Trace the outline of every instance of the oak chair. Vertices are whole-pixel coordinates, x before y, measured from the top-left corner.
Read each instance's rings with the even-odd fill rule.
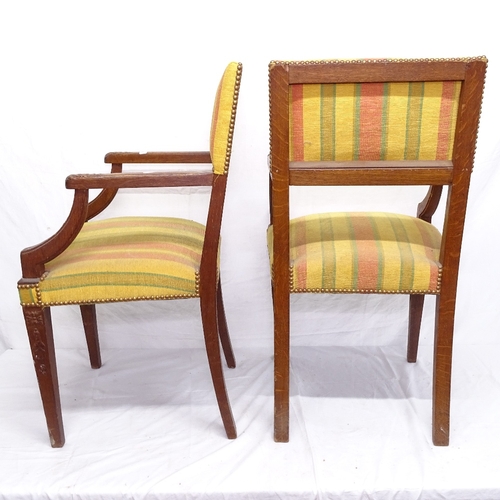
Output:
[[[311,62],[271,62],[269,67],[270,101],[270,192],[271,222],[268,232],[274,309],[275,359],[275,441],[289,441],[290,293],[391,293],[410,294],[407,361],[415,363],[425,294],[436,295],[436,309],[433,390],[433,443],[446,446],[449,442],[450,392],[453,330],[458,270],[468,191],[473,162],[487,60],[483,57],[447,60],[371,60]],[[426,198],[418,205],[416,217],[385,213],[332,213],[309,215],[289,220],[289,187],[318,185],[430,185]],[[430,223],[438,205],[443,186],[447,186],[447,198],[442,232]]]
[[[95,305],[101,303],[127,301],[199,298],[205,343],[213,384],[227,438],[236,438],[236,430],[226,390],[221,361],[219,339],[229,367],[236,367],[227,327],[221,289],[218,260],[220,231],[242,68],[240,63],[230,63],[225,70],[217,91],[212,120],[209,151],[197,152],[108,153],[104,162],[112,164],[111,173],[100,175],[70,175],[66,180],[66,188],[74,190],[74,202],[67,220],[56,234],[42,243],[21,251],[22,277],[18,287],[51,443],[53,447],[62,447],[65,440],[62,420],[50,310],[52,306],[75,304],[80,306],[89,353],[91,366],[98,369],[101,365]],[[90,221],[109,205],[120,188],[153,188],[179,186],[212,186],[206,226],[190,220],[164,217],[122,217]],[[193,171],[143,173],[122,173],[122,164],[212,164],[212,168],[193,167]],[[89,202],[89,189],[102,189],[99,195]]]

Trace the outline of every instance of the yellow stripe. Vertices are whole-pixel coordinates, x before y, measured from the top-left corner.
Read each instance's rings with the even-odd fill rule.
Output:
[[[409,83],[390,83],[388,91],[389,94],[388,99],[387,133],[387,147],[386,160],[396,160],[404,158],[406,138],[406,127],[408,103]]]
[[[308,161],[320,159],[321,147],[320,135],[321,113],[321,85],[303,85],[303,100],[304,148],[304,160]]]
[[[426,82],[424,88],[424,97],[422,106],[420,147],[418,160],[432,160],[436,159],[436,154],[437,150],[439,125],[443,86],[442,82]]]
[[[322,85],[321,117],[321,145],[322,149],[321,154],[321,160],[326,161],[333,161],[335,156],[334,143],[334,97],[335,85]]]
[[[354,145],[355,104],[355,84],[338,84],[336,87],[336,123],[335,140],[336,146],[335,161],[348,161],[353,159]]]

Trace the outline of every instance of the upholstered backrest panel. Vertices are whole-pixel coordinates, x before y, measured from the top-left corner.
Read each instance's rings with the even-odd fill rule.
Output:
[[[210,140],[210,151],[215,174],[226,174],[228,170],[231,151],[233,131],[242,69],[242,65],[238,63],[232,62],[227,66],[217,90],[212,118],[212,122]]]
[[[290,86],[290,161],[404,160],[451,160],[461,82],[436,82],[361,83],[355,84],[298,84]]]

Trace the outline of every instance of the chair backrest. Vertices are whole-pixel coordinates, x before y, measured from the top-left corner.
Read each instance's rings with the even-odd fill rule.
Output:
[[[271,197],[271,221],[273,225],[275,286],[287,286],[289,260],[289,185],[429,185],[431,189],[418,215],[428,220],[439,200],[441,186],[448,186],[448,195],[440,254],[440,261],[443,267],[443,287],[456,288],[458,266],[470,177],[472,171],[487,60],[481,57],[443,60],[370,60],[303,62],[271,62],[269,69],[271,138],[270,165],[272,182]]]
[[[214,173],[221,175],[227,174],[230,160],[235,117],[242,71],[242,66],[240,63],[232,62],[227,67],[222,77],[217,90],[212,118],[212,123],[210,137],[210,150]]]
[[[216,274],[220,233],[227,181],[227,177],[231,156],[233,136],[242,70],[242,64],[233,62],[227,66],[219,84],[215,99],[210,137],[210,152],[213,168],[213,179],[212,190],[207,219],[206,230],[200,269],[200,273],[205,279],[200,280],[200,290],[205,287],[212,288],[216,285],[217,278]]]
[[[295,84],[290,86],[289,107],[290,133],[290,161],[301,161],[402,160],[450,160],[452,151],[461,85],[461,81],[432,81],[428,82],[380,82],[313,84]]]

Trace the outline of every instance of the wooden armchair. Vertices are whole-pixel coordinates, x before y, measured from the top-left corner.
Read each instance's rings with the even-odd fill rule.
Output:
[[[270,129],[271,139],[270,168],[271,222],[268,235],[272,273],[275,331],[275,441],[289,440],[289,407],[290,293],[401,293],[410,295],[407,360],[416,362],[420,326],[425,293],[436,295],[433,408],[433,440],[436,445],[447,445],[449,440],[450,391],[453,331],[458,272],[469,182],[473,163],[486,66],[486,58],[445,60],[375,60],[312,62],[271,62],[270,67]],[[289,187],[308,185],[429,185],[428,194],[418,206],[416,217],[384,213],[327,213],[289,219]],[[442,233],[430,222],[439,202],[443,185],[448,187],[444,225]]]
[[[108,153],[104,161],[112,165],[111,174],[95,175],[70,175],[66,181],[66,188],[74,190],[74,202],[68,218],[59,231],[45,242],[21,251],[22,277],[18,287],[52,447],[62,447],[65,441],[62,420],[50,310],[52,306],[78,304],[81,310],[91,366],[97,368],[101,367],[95,304],[108,302],[199,298],[207,354],[216,395],[226,433],[229,439],[236,438],[236,430],[226,390],[220,355],[219,338],[229,367],[236,366],[227,328],[219,276],[218,255],[221,223],[242,68],[242,64],[230,63],[225,71],[216,94],[210,138],[210,152]],[[190,220],[164,217],[124,217],[90,221],[110,204],[120,188],[149,188],[174,186],[212,186],[206,226]],[[212,168],[200,171],[144,173],[122,173],[122,165],[127,163],[212,164]],[[102,189],[99,195],[89,203],[89,189]]]

